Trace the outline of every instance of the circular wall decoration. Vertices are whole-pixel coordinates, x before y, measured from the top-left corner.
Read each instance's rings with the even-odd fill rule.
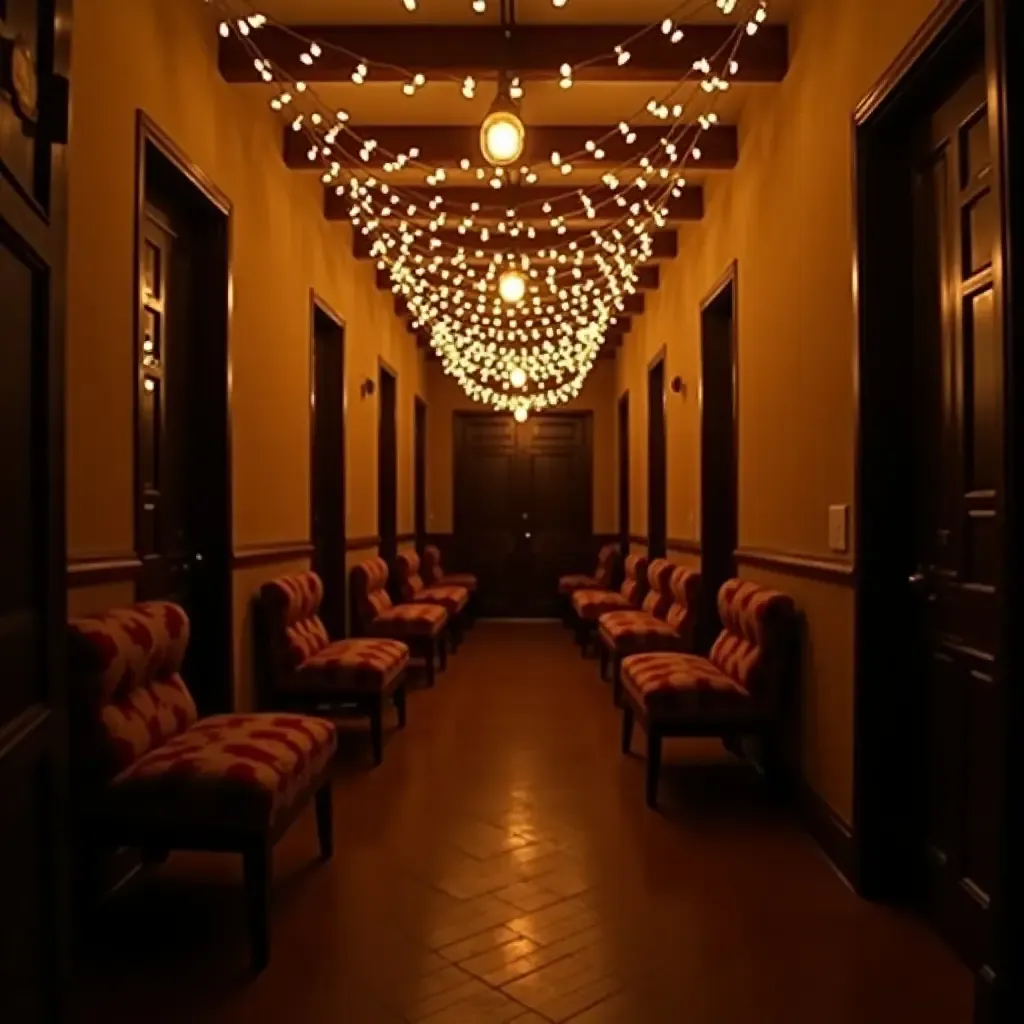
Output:
[[[32,51],[27,42],[20,38],[15,40],[12,48],[10,74],[12,90],[16,109],[22,118],[32,123],[36,123],[38,116],[38,80],[35,61]]]

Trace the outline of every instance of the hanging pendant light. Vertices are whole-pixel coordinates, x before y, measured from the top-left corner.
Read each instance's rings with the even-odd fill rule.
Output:
[[[481,126],[480,133],[480,143],[482,155],[491,165],[502,167],[515,163],[522,155],[525,144],[525,128],[519,114],[518,105],[511,97],[507,72],[500,71],[496,95],[490,109]]]

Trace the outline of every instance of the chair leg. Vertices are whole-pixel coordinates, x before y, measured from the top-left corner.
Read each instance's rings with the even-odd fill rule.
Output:
[[[372,750],[375,765],[379,765],[382,761],[383,753],[383,738],[382,734],[383,720],[383,709],[384,697],[372,701],[369,707],[370,726]]]
[[[333,856],[333,810],[331,781],[327,780],[317,791],[315,795],[315,807],[317,831],[321,860],[326,861]]]
[[[439,661],[439,667],[441,671],[445,671],[447,668],[447,648],[444,633],[442,633],[438,639],[437,644],[437,649]]]
[[[272,851],[267,839],[263,837],[246,848],[243,854],[243,866],[251,952],[251,968],[256,975],[265,968],[269,960],[270,945],[269,940],[270,892],[272,869]]]
[[[601,642],[599,654],[600,658],[600,677],[603,682],[607,679],[607,675],[609,663],[609,653],[607,647]]]
[[[612,692],[613,706],[620,706],[622,699],[621,665],[622,659],[617,654],[612,661]]]
[[[621,738],[621,750],[623,754],[629,754],[631,751],[632,737],[634,721],[633,709],[628,704],[623,707],[622,729]]]
[[[586,621],[581,619],[577,625],[576,634],[576,639],[581,651],[581,656],[586,658],[588,651],[588,631]]]
[[[426,670],[427,683],[428,687],[433,687],[436,679],[435,652],[435,645],[433,640],[427,640],[423,647],[424,658]]]
[[[646,788],[646,806],[653,808],[657,806],[657,792],[661,766],[662,738],[660,733],[655,729],[649,727],[647,735]]]
[[[404,728],[406,724],[406,686],[403,680],[394,690],[392,699],[396,709],[399,728]]]

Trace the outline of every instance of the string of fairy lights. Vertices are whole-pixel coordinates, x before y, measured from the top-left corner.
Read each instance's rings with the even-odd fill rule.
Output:
[[[766,0],[685,0],[656,22],[638,27],[609,51],[552,68],[552,82],[571,90],[581,69],[598,64],[628,65],[636,44],[674,46],[684,38],[683,18],[713,6],[733,26],[718,51],[699,58],[659,96],[651,96],[644,108],[591,138],[577,152],[551,152],[543,163],[522,163],[527,130],[518,110],[526,88],[513,67],[500,67],[494,101],[480,128],[480,156],[464,155],[456,171],[493,191],[494,202],[463,202],[443,187],[456,168],[428,164],[416,145],[394,153],[355,126],[348,111],[328,104],[309,82],[271,61],[259,46],[260,31],[272,27],[296,45],[297,63],[315,79],[317,62],[329,57],[349,68],[352,85],[388,80],[402,96],[413,96],[433,83],[457,83],[464,98],[473,100],[481,86],[473,77],[440,73],[430,76],[357,53],[331,39],[313,38],[273,21],[246,0],[206,0],[218,13],[220,35],[237,39],[271,92],[269,103],[303,139],[308,161],[347,206],[349,218],[407,310],[413,330],[426,333],[443,366],[471,398],[525,421],[529,413],[567,402],[578,394],[605,340],[620,322],[628,296],[638,290],[639,270],[655,253],[655,233],[669,222],[672,201],[682,197],[688,171],[701,162],[703,137],[718,125],[717,103],[738,71],[743,41],[756,33],[767,17]],[[534,199],[528,189],[543,176],[567,180],[566,192]],[[596,182],[570,187],[577,165],[608,166]],[[514,34],[514,0],[500,0],[502,24]],[[642,150],[640,127],[658,126],[657,142]],[[430,0],[400,0],[410,13],[428,8]],[[485,14],[495,5],[483,0],[467,0],[475,14]],[[616,164],[606,156],[608,148],[627,156]],[[553,8],[567,8],[569,0],[551,0]],[[502,200],[513,186],[516,201]]]

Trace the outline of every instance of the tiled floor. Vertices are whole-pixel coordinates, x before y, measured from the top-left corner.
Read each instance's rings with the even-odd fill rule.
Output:
[[[555,625],[481,623],[432,690],[411,695],[407,731],[389,736],[383,767],[370,771],[363,736],[345,735],[336,788],[336,854],[329,866],[317,862],[312,813],[301,820],[277,849],[272,964],[255,982],[248,979],[236,858],[178,855],[114,902],[91,942],[75,1005],[79,1021],[355,1024],[533,1024],[571,1020],[576,1024],[828,1024],[912,1022],[963,1024],[970,1020],[970,974],[916,920],[858,900],[839,880],[811,840],[767,797],[758,779],[711,744],[667,746],[661,813],[643,807],[642,759],[618,754],[618,719],[593,661],[582,661],[567,632]]]

